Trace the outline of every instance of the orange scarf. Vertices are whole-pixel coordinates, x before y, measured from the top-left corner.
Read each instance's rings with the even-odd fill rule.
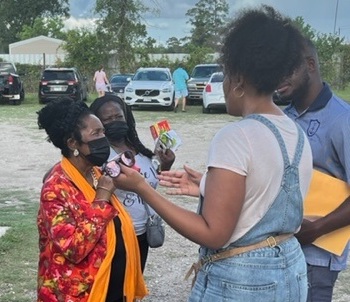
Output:
[[[124,283],[124,295],[126,298],[126,302],[131,302],[137,299],[141,299],[148,294],[141,270],[140,261],[140,257],[137,239],[134,230],[131,218],[113,193],[111,200],[113,205],[119,212],[118,216],[121,222],[123,236],[126,252],[126,267]],[[114,255],[116,244],[116,235],[113,221],[111,220],[108,224],[106,229],[107,235],[107,254],[100,267],[96,276],[89,297],[88,302],[104,302],[107,294],[110,275],[111,263]],[[76,168],[71,163],[67,158],[63,157],[61,163],[61,165],[64,171],[84,195],[86,199],[91,202],[95,199],[96,192]],[[101,174],[97,168],[93,168],[98,178]]]

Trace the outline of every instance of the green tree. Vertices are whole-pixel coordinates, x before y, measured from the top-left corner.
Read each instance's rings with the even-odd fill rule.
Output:
[[[77,67],[81,70],[84,75],[92,75],[89,78],[91,85],[92,83],[92,76],[94,72],[101,64],[105,64],[108,60],[109,55],[106,51],[104,45],[100,40],[96,34],[90,30],[85,28],[79,28],[81,29],[67,31],[66,43],[64,43],[63,47],[66,51],[68,55],[62,65],[69,66],[73,66]]]
[[[312,40],[316,47],[318,54],[321,72],[323,79],[329,83],[333,88],[343,89],[348,81],[346,74],[346,70],[343,66],[349,66],[349,62],[346,61],[349,59],[347,52],[348,48],[344,47],[344,37],[341,37],[335,34],[327,34],[316,32],[310,25],[306,23],[302,17],[299,16],[292,20],[292,21],[302,32],[305,36]]]
[[[197,64],[206,63],[216,63],[216,59],[210,54],[212,52],[210,48],[202,47],[191,45],[189,47],[189,51],[188,60],[184,63],[188,69],[188,71],[192,71],[192,70]]]
[[[0,14],[1,18],[0,27],[0,37],[1,45],[7,50],[9,44],[19,41],[20,37],[19,35],[22,31],[25,24],[31,28],[34,24],[36,18],[45,17],[49,18],[57,16],[62,16],[69,17],[69,0],[13,0],[10,1],[6,0],[0,0]]]
[[[41,35],[64,40],[66,38],[66,34],[63,30],[64,26],[64,19],[61,17],[56,17],[52,18],[35,18],[33,26],[24,25],[19,35],[20,40],[24,40]]]
[[[149,54],[154,53],[156,48],[155,43],[156,45],[156,40],[150,37],[144,39],[140,39],[138,43],[138,46],[134,48],[135,58],[131,63],[130,61],[127,72],[132,72],[141,66],[143,67],[147,67],[151,65],[152,65],[152,63]]]
[[[220,47],[221,41],[222,33],[228,20],[229,6],[226,0],[199,0],[194,7],[188,10],[186,14],[189,18],[189,21],[186,23],[190,23],[192,27],[191,32],[191,43],[196,46],[203,47],[201,46],[209,47],[215,51]]]
[[[342,88],[342,77],[344,60],[343,49],[342,45],[345,39],[333,34],[318,34],[314,41],[314,43],[318,51],[321,73],[325,81],[327,81],[332,87],[337,88]]]
[[[343,44],[341,48],[342,48],[342,52],[341,50],[342,56],[343,61],[342,59],[343,64],[341,65],[342,71],[342,76],[339,89],[345,89],[346,87],[350,82],[350,45],[348,44]]]
[[[180,40],[179,39],[175,37],[172,37],[168,39],[166,43],[167,45],[167,49],[168,53],[181,53],[183,50],[183,45],[182,45]]]
[[[296,18],[292,20],[293,23],[304,35],[305,36],[312,40],[314,40],[317,35],[317,32],[308,24],[304,21],[303,17],[299,16],[296,17]]]
[[[135,47],[139,41],[147,36],[146,26],[141,22],[142,18],[141,13],[144,13],[149,10],[140,0],[96,0],[95,12],[101,17],[97,21],[97,31],[99,36],[103,37],[104,45],[111,53],[115,53],[116,60],[119,66],[120,71],[124,72],[128,71],[135,58]]]

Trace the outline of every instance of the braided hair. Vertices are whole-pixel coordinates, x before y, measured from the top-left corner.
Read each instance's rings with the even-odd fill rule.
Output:
[[[45,129],[48,136],[46,141],[52,142],[56,147],[60,149],[63,156],[69,157],[71,152],[67,144],[67,140],[70,138],[74,138],[80,143],[82,139],[80,131],[85,127],[83,120],[85,117],[91,114],[91,112],[86,104],[80,101],[75,101],[68,97],[64,97],[52,101],[39,111],[37,112],[38,116],[38,123],[39,129]]]
[[[136,123],[130,106],[129,106],[119,97],[115,95],[111,94],[107,94],[103,96],[95,99],[95,101],[90,105],[90,109],[96,116],[100,118],[100,110],[103,105],[107,103],[112,102],[119,104],[120,108],[123,110],[127,125],[128,125],[128,130],[126,140],[126,144],[130,147],[134,149],[136,153],[140,153],[149,158],[153,158],[154,154],[150,149],[146,148],[139,138],[136,129]]]

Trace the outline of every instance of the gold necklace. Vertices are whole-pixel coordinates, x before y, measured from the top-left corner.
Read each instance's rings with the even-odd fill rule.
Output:
[[[97,177],[93,168],[92,168],[90,172],[93,182],[93,185],[94,189],[97,189],[98,181]]]

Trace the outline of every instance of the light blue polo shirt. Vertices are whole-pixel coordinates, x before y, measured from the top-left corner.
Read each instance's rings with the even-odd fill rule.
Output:
[[[284,112],[301,126],[306,133],[310,143],[312,151],[314,168],[332,176],[350,183],[350,105],[332,93],[328,85],[324,82],[324,87],[310,107],[300,114],[296,110],[293,103],[285,108]],[[315,246],[310,244],[302,246],[305,257],[308,264],[313,265],[327,267],[330,265],[330,269],[336,271],[345,270],[347,259],[349,252],[349,243],[341,256],[337,256]]]
[[[183,68],[179,67],[173,73],[173,78],[175,86],[175,91],[181,91],[187,89],[187,82],[185,82],[189,79],[189,75],[188,74]]]

